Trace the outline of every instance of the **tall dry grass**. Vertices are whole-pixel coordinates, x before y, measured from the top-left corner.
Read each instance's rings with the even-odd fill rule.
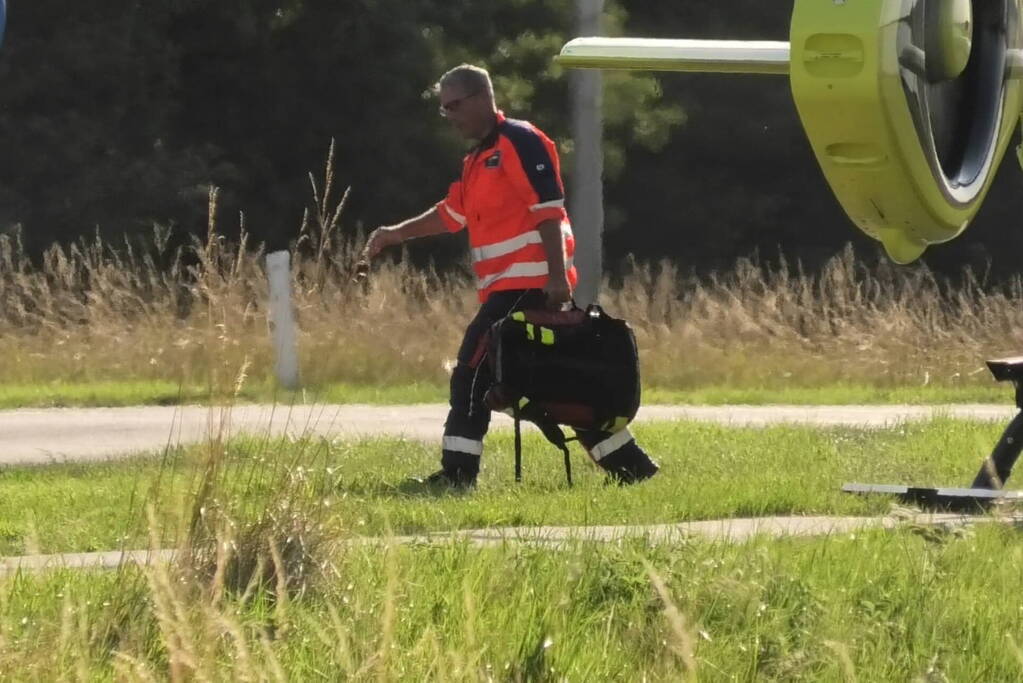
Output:
[[[786,263],[769,267],[741,259],[733,270],[703,279],[682,276],[671,264],[632,265],[618,286],[604,286],[603,303],[612,313],[629,319],[637,331],[647,385],[682,389],[709,385],[754,386],[811,386],[835,381],[887,386],[988,382],[980,373],[983,358],[1023,349],[1023,282],[990,289],[967,271],[954,286],[922,267],[864,266],[846,249],[814,275]],[[105,380],[162,380],[206,386],[248,364],[253,379],[269,378],[272,366],[267,317],[264,254],[245,237],[230,244],[217,233],[217,194],[211,190],[208,235],[183,247],[169,248],[167,232],[156,229],[148,249],[91,239],[49,248],[37,264],[28,257],[17,236],[0,236],[0,375],[0,383],[87,382]],[[451,276],[391,263],[377,267],[366,286],[352,284],[358,240],[340,238],[339,223],[344,200],[333,181],[330,158],[322,185],[311,177],[313,202],[305,217],[294,254],[294,297],[301,329],[299,341],[304,381],[309,385],[342,382],[360,384],[445,383],[450,362],[477,301],[465,267]]]
[[[660,386],[689,387],[712,383],[739,386],[812,386],[833,381],[886,386],[933,384],[950,385],[991,381],[983,372],[982,359],[1023,350],[1023,286],[1019,279],[1004,287],[985,287],[969,269],[954,281],[940,278],[922,265],[906,269],[885,263],[871,268],[858,261],[849,247],[831,259],[819,273],[809,274],[786,263],[769,268],[749,259],[740,260],[732,271],[706,279],[682,278],[670,264],[635,267],[619,289],[605,291],[605,305],[635,321],[647,379]]]

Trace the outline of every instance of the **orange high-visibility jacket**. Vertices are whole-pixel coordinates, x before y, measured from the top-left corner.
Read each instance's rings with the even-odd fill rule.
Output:
[[[437,204],[438,211],[451,233],[467,228],[480,301],[485,301],[492,292],[515,289],[544,288],[548,278],[548,265],[537,225],[548,220],[558,220],[561,224],[568,280],[574,288],[577,282],[577,274],[573,262],[575,242],[564,204],[564,193],[557,150],[552,140],[529,122],[507,118],[499,111],[496,130],[464,158],[461,179],[451,185],[447,197]]]

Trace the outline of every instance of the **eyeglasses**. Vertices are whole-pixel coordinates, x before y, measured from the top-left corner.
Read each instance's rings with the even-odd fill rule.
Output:
[[[464,101],[480,94],[480,91],[478,91],[450,101],[446,103],[442,103],[439,108],[439,113],[442,117],[446,117],[450,114],[458,110],[461,105]]]

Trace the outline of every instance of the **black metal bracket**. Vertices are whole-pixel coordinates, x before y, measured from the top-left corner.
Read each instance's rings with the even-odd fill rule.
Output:
[[[958,511],[982,511],[997,502],[1005,502],[1023,500],[1023,491],[1009,491],[978,488],[940,488],[914,487],[902,485],[881,485],[850,483],[842,486],[842,492],[858,494],[880,494],[896,496],[903,502],[918,505],[925,508],[935,508]]]

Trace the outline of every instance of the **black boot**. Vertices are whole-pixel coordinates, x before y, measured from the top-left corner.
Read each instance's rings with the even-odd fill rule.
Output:
[[[607,456],[597,464],[607,472],[609,480],[615,483],[623,485],[633,484],[650,478],[658,472],[659,468],[638,445],[632,442]]]
[[[458,489],[471,489],[475,487],[480,467],[480,456],[466,454],[448,451],[444,451],[442,457],[442,469],[426,477],[423,482],[430,485],[448,487]]]

